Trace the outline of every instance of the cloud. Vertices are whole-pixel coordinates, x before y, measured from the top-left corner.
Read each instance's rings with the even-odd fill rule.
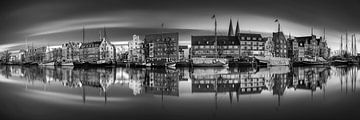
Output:
[[[0,45],[0,50],[1,52],[7,50],[11,50],[15,48],[20,47],[26,45],[23,43],[9,43],[11,44],[6,44]]]

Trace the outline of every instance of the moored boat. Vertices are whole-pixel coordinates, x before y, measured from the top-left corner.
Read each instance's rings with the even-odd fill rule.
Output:
[[[258,62],[258,65],[263,66],[285,66],[290,65],[290,59],[288,58],[275,57],[269,56],[255,56],[255,58]]]
[[[227,59],[223,58],[192,58],[192,66],[195,67],[224,67],[228,66]]]

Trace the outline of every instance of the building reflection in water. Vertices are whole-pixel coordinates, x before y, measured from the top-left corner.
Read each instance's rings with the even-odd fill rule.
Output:
[[[277,96],[278,106],[280,106],[281,96],[285,95],[285,90],[292,89],[295,91],[300,90],[308,90],[311,94],[318,89],[323,90],[324,94],[327,81],[331,75],[329,67],[302,67],[290,68],[285,66],[264,68],[198,68],[190,69],[186,68],[174,69],[152,69],[110,68],[92,68],[90,69],[66,67],[34,67],[12,66],[1,66],[1,75],[7,78],[12,77],[19,77],[31,84],[35,82],[40,82],[44,85],[56,82],[62,83],[62,85],[72,88],[80,88],[82,92],[82,99],[85,104],[88,89],[97,89],[100,96],[104,97],[104,101],[106,104],[109,91],[112,86],[125,86],[132,90],[133,95],[149,94],[159,96],[164,100],[164,96],[180,96],[179,86],[181,81],[188,81],[192,83],[188,89],[193,93],[214,93],[215,103],[217,105],[217,93],[226,93],[231,104],[234,99],[239,103],[239,96],[244,95],[262,94],[263,91],[270,91],[275,96]],[[340,77],[341,87],[341,91],[347,92],[349,84],[352,92],[356,90],[356,75],[358,72],[356,67],[334,68],[333,74]]]

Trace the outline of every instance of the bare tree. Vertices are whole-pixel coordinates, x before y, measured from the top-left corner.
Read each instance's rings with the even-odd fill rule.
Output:
[[[10,59],[11,55],[11,53],[7,50],[5,50],[2,54],[2,55],[1,59],[3,63],[8,63]]]

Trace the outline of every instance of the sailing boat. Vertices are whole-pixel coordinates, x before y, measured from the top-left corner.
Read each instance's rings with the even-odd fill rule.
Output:
[[[211,18],[211,19],[215,19],[215,43],[214,41],[215,51],[216,57],[214,58],[192,58],[192,63],[194,67],[224,67],[228,66],[228,62],[227,59],[223,58],[219,58],[218,56],[219,52],[218,54],[217,39],[217,23],[215,15],[214,14]]]

